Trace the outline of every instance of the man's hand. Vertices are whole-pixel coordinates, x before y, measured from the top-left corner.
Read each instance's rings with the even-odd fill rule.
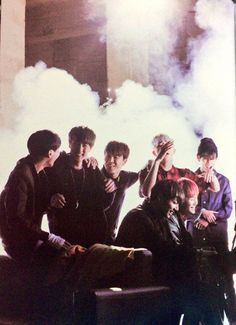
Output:
[[[210,168],[206,171],[205,171],[198,175],[199,178],[203,178],[206,183],[210,183],[212,182],[214,177],[216,177],[214,173],[214,172],[212,167]]]
[[[50,206],[56,208],[63,208],[65,206],[66,202],[65,198],[62,194],[58,193],[57,193],[53,195],[50,200]]]
[[[72,245],[66,252],[67,256],[72,256],[78,254],[83,254],[88,250],[84,247],[79,245]]]
[[[172,140],[171,140],[159,145],[158,146],[156,149],[156,153],[157,155],[155,161],[159,161],[160,162],[164,159],[166,155],[169,150],[173,149],[173,147],[174,145]]]
[[[90,157],[83,160],[85,161],[87,165],[87,167],[88,169],[91,165],[93,169],[97,169],[95,168],[98,167],[98,163],[97,159],[93,157]]]
[[[206,229],[209,224],[206,220],[200,219],[195,223],[194,227],[195,225],[195,229],[196,228],[200,230],[202,230]]]
[[[218,212],[210,210],[203,209],[202,211],[202,215],[204,218],[205,219],[210,223],[214,223],[216,220],[216,216],[214,215],[218,213]]]
[[[116,184],[115,184],[114,180],[113,180],[109,178],[110,179],[106,179],[104,180],[105,184],[105,191],[106,193],[110,193],[114,192],[117,188]]]

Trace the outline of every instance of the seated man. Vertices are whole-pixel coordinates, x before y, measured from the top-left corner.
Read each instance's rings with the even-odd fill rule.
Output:
[[[105,242],[107,230],[107,223],[104,210],[110,205],[113,199],[113,193],[107,193],[103,176],[98,168],[88,167],[86,161],[87,156],[94,144],[96,136],[94,132],[87,127],[80,126],[72,128],[69,134],[69,139],[70,153],[62,152],[53,168],[47,171],[50,183],[52,196],[51,201],[51,208],[48,214],[49,224],[50,231],[64,238],[72,244],[80,244],[87,248],[93,244]],[[107,191],[110,192],[110,186]]]
[[[146,200],[143,204],[137,208],[130,211],[124,219],[120,227],[115,244],[128,247],[143,247],[149,249],[153,254],[153,271],[158,285],[166,285],[172,287],[174,294],[174,309],[177,305],[185,314],[185,320],[186,324],[197,324],[204,314],[209,318],[205,320],[206,324],[222,324],[221,320],[218,313],[212,309],[212,305],[208,302],[198,278],[196,251],[193,247],[192,239],[190,235],[186,230],[182,221],[178,213],[179,207],[183,193],[176,182],[172,180],[163,180],[154,186],[152,190],[150,200]],[[173,315],[173,324],[177,324],[178,322]]]
[[[10,175],[6,185],[1,194],[0,201],[0,229],[2,241],[7,254],[15,260],[20,265],[31,267],[40,255],[43,259],[43,264],[47,265],[47,259],[49,259],[63,248],[68,252],[72,248],[70,244],[60,237],[42,230],[41,225],[43,215],[48,207],[47,178],[44,172],[44,167],[52,167],[59,154],[59,149],[61,142],[58,135],[48,130],[42,130],[34,133],[29,137],[27,144],[29,152],[28,156],[18,161],[16,166]],[[36,271],[40,271],[40,268]]]
[[[129,156],[130,151],[128,146],[124,143],[115,141],[110,141],[107,145],[104,152],[105,158],[104,156],[105,161],[104,165],[101,171],[106,179],[113,179],[115,186],[115,194],[114,199],[110,207],[106,209],[106,213],[108,225],[108,236],[107,243],[112,244],[115,239],[116,231],[122,206],[125,196],[126,190],[136,182],[138,178],[138,173],[132,172],[123,171],[122,168],[125,164]]]
[[[175,152],[174,142],[168,135],[162,134],[157,134],[153,139],[153,155],[155,156],[155,160],[150,160],[145,168],[141,171],[139,176],[140,182],[140,195],[144,197],[149,197],[151,193],[151,190],[156,183],[157,182],[164,179],[168,179],[177,180],[181,177],[186,177],[191,179],[195,181],[199,187],[200,192],[205,190],[209,188],[210,190],[215,192],[219,191],[219,183],[212,170],[204,171],[197,175],[189,169],[183,168],[178,168],[173,165],[173,159]]]

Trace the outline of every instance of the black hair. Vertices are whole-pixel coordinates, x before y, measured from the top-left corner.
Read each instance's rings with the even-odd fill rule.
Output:
[[[109,153],[115,156],[123,156],[124,159],[127,159],[129,156],[130,150],[127,144],[120,142],[116,141],[112,141],[108,143],[105,148],[104,153]]]
[[[46,157],[48,154],[49,150],[53,150],[55,151],[59,148],[61,144],[61,140],[59,136],[55,133],[49,130],[40,130],[30,135],[30,136],[27,142],[27,147],[29,152],[31,156],[35,158]]]
[[[216,157],[218,157],[218,150],[216,145],[212,139],[210,138],[204,137],[206,138],[201,139],[197,154],[198,155],[201,157],[205,155],[211,155],[216,154]]]
[[[158,181],[154,186],[152,189],[151,194],[150,201],[158,200],[163,201],[168,201],[172,199],[176,198],[181,202],[183,198],[183,193],[177,182],[173,180],[165,179],[167,180]]]
[[[79,127],[74,127],[70,130],[69,135],[69,140],[73,139],[71,138],[76,138],[77,141],[81,143],[88,144],[91,146],[89,147],[93,147],[94,144],[96,139],[96,136],[93,130],[89,129],[88,127],[82,126],[77,126]]]

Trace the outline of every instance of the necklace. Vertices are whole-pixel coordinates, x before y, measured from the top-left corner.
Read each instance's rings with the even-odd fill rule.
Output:
[[[85,182],[85,171],[83,167],[79,170],[76,170],[72,167],[70,167],[70,172],[73,185],[73,190],[75,205],[74,209],[78,209],[78,208],[80,204],[80,198],[84,188]],[[82,174],[82,178],[81,176]]]

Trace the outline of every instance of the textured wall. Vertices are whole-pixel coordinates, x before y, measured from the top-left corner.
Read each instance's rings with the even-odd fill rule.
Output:
[[[0,113],[1,117],[0,122],[0,126],[12,126],[16,108],[12,99],[12,87],[14,78],[17,72],[24,67],[25,53],[25,0],[1,0],[1,31],[0,54],[0,109]]]
[[[142,48],[137,44],[138,52],[133,44],[120,51],[116,45],[111,40],[109,23],[106,27],[107,35],[107,42],[100,42],[100,29],[106,25],[106,13],[109,12],[109,6],[107,7],[100,5],[97,19],[92,21],[88,19],[88,1],[84,0],[28,0],[26,8],[26,66],[33,65],[40,60],[44,61],[49,67],[53,66],[67,70],[70,73],[78,80],[83,83],[87,83],[91,86],[93,90],[98,91],[103,103],[107,94],[107,87],[111,87],[113,92],[116,88],[120,87],[123,81],[130,79],[146,84],[151,83],[161,93],[169,93],[168,87],[162,82],[151,63],[153,59],[148,52],[149,45],[143,39]],[[200,32],[194,21],[194,5],[197,0],[186,0],[179,3],[179,8],[182,13],[181,19],[184,27],[179,33],[178,40],[175,48],[173,54],[179,62],[183,70],[188,69],[189,62],[186,59],[186,49],[188,37],[196,37]]]

